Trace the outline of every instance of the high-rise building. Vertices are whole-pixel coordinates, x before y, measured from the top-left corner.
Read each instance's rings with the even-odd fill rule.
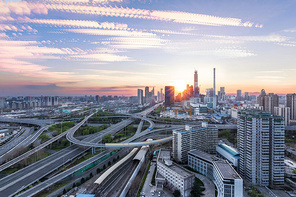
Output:
[[[162,88],[160,89],[161,101],[163,101],[163,89]]]
[[[289,106],[290,110],[290,119],[292,120],[296,120],[296,95],[295,93],[293,94],[287,94],[286,97],[286,102],[288,108]]]
[[[150,101],[149,95],[150,91],[149,93],[149,88],[147,85],[145,88],[145,103],[149,103]]]
[[[237,94],[236,99],[237,101],[241,101],[242,99],[242,93],[241,95],[242,91],[241,90],[237,90]]]
[[[187,162],[188,157],[187,156],[188,151],[195,149],[196,149],[209,153],[215,153],[216,151],[216,147],[218,144],[218,131],[217,127],[208,127],[207,123],[202,122],[202,125],[194,127],[188,126],[190,125],[185,125],[185,130],[173,130],[173,155],[174,159],[183,162]]]
[[[224,101],[225,99],[225,87],[220,87],[220,91],[218,91],[218,101]]]
[[[250,97],[249,96],[249,92],[245,92],[244,97],[245,97],[245,101],[246,99],[247,101],[251,99],[249,99]]]
[[[280,116],[284,117],[285,121],[285,126],[289,125],[290,123],[290,107],[286,107],[283,105],[279,105],[279,107],[274,107],[274,115],[279,116]]]
[[[0,97],[0,109],[2,109],[6,108],[6,98],[4,97]]]
[[[284,184],[284,134],[285,133],[284,126],[284,117],[273,116],[267,111],[263,111],[255,109],[248,109],[246,110],[242,110],[238,112],[237,146],[240,153],[239,170],[240,175],[245,178],[245,180],[251,183],[262,186],[268,186],[275,187]]]
[[[95,98],[96,103],[99,103],[100,101],[100,96],[98,95],[96,95]]]
[[[175,92],[175,87],[173,86],[165,86],[165,106],[169,106],[173,105],[175,100],[174,98],[175,94],[174,96]]]
[[[262,88],[261,93],[257,98],[257,104],[258,102],[259,106],[263,106],[263,110],[271,112],[273,115],[274,113],[274,107],[278,107],[279,105],[279,96],[276,94],[272,93],[266,94],[264,88],[263,90]]]
[[[199,96],[199,92],[198,81],[198,74],[196,70],[195,69],[194,76],[194,95],[195,97]]]
[[[139,105],[143,105],[144,104],[143,101],[143,90],[142,89],[138,89],[137,96],[138,103]]]
[[[216,97],[216,81],[215,68],[213,70],[213,109],[216,109],[216,102],[217,104]]]

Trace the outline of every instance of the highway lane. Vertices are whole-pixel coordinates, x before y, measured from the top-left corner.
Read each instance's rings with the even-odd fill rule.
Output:
[[[16,134],[17,136],[10,141],[6,143],[2,146],[0,148],[0,155],[4,155],[6,153],[22,141],[30,134],[31,128],[25,127],[18,131],[18,134]]]
[[[141,120],[137,128],[136,134],[141,132],[142,130],[143,125],[144,121],[142,120]]]
[[[61,138],[67,134],[67,132],[72,131],[70,130],[75,130],[75,131],[87,121],[93,114],[89,115],[91,116],[88,116],[82,121],[73,127],[57,136],[54,137],[47,141],[35,148],[27,152],[12,160],[11,160],[4,164],[0,166],[0,171],[1,171],[19,162],[25,158],[31,155],[44,148],[53,142]],[[27,143],[28,143],[32,142],[29,140],[36,140],[40,134],[50,126],[50,125],[43,127],[32,136],[32,138],[28,139]]]
[[[0,117],[0,122],[6,122],[10,123],[11,122],[13,123],[28,124],[43,126],[50,124],[52,124],[56,121],[54,120],[48,119],[44,120],[36,119],[24,119],[26,118],[22,119],[10,118]]]
[[[73,145],[54,154],[30,165],[0,180],[0,193],[6,196],[14,195],[19,191],[42,178],[64,164],[66,162],[71,160],[81,154],[87,150],[87,148],[82,148],[76,145]],[[92,136],[88,137],[82,141],[88,141],[92,142],[100,140]]]
[[[82,162],[71,168],[67,170],[62,172],[55,176],[43,182],[28,190],[27,190],[19,195],[17,196],[24,197],[33,196],[46,188],[51,185],[61,180],[79,170],[93,162],[97,161],[98,160],[109,153],[109,151],[105,151],[87,160]]]

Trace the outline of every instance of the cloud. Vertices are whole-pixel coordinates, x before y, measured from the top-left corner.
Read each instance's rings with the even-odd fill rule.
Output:
[[[125,71],[119,70],[108,70],[92,69],[79,69],[82,70],[88,71],[95,72],[103,74],[127,74],[142,75],[165,75],[167,74],[158,73],[142,72]]]
[[[31,13],[38,14],[48,14],[48,11],[45,5],[40,3],[29,3],[25,1],[13,2],[15,1],[12,1],[8,2],[1,2],[0,5],[0,15],[7,15],[11,14],[22,15],[30,15]]]
[[[108,22],[99,23],[95,21],[79,20],[67,20],[49,19],[27,19],[22,22],[24,22],[33,23],[46,25],[63,26],[72,26],[80,28],[86,28],[84,27],[93,28],[114,29],[120,30],[122,29],[126,29],[128,28],[127,24],[116,23],[112,23]]]
[[[147,32],[137,31],[117,30],[109,30],[91,29],[65,29],[65,31],[76,33],[92,35],[98,35],[115,36],[124,36],[141,37],[156,37],[156,34],[151,33]]]
[[[132,18],[165,21],[176,22],[174,23],[197,24],[201,25],[222,26],[231,26],[252,27],[254,23],[248,21],[243,23],[242,20],[237,18],[224,17],[220,17],[211,15],[198,14],[186,12],[168,11],[164,11],[154,10],[152,11],[144,9],[124,8],[100,6],[71,5],[51,4],[46,4],[47,9],[52,10],[58,10],[63,12],[76,13],[91,15],[96,15],[116,17]],[[255,27],[263,27],[257,24]]]
[[[55,90],[59,90],[64,88],[59,86],[58,86],[55,84],[48,84],[44,85],[24,85],[23,88],[33,90],[39,90],[37,91],[44,90],[50,91]]]
[[[109,43],[108,43],[110,47],[120,49],[136,49],[155,48],[159,48],[164,45],[168,41],[163,39],[157,38],[152,38],[134,37],[113,37],[115,38],[106,39],[111,42]]]
[[[108,53],[104,54],[91,54],[79,55],[75,55],[71,57],[74,58],[79,58],[76,60],[84,60],[82,59],[89,61],[95,61],[112,62],[117,62],[126,61],[130,61],[132,60],[128,57],[126,56],[122,56],[111,54],[107,54]]]
[[[59,4],[98,4],[96,3],[101,4],[107,4],[113,2],[123,2],[123,0],[45,0],[45,2],[47,2]]]

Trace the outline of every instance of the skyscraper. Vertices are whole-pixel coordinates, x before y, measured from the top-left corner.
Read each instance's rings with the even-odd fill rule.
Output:
[[[198,81],[198,75],[197,70],[195,70],[194,75],[194,95],[195,97],[199,96],[199,92]]]
[[[296,95],[295,93],[293,94],[288,94],[286,95],[286,99],[287,107],[291,108],[290,109],[290,119],[292,120],[296,120]]]
[[[215,73],[215,67],[213,70],[213,109],[216,109],[216,101],[217,103],[216,98],[216,88],[215,90],[216,86],[216,82]]]
[[[284,184],[284,132],[285,134],[284,125],[284,117],[273,116],[268,112],[255,109],[248,109],[238,112],[237,146],[240,153],[239,170],[240,173],[247,181],[257,185],[275,187]]]
[[[257,98],[257,104],[258,102],[259,106],[263,106],[263,110],[271,112],[273,115],[274,113],[274,107],[278,107],[279,105],[279,99],[278,95],[277,95],[273,93],[269,93],[268,95],[266,94],[264,88],[263,90],[262,88],[261,93]]]
[[[286,107],[283,105],[279,105],[279,107],[274,107],[274,115],[280,116],[284,117],[285,121],[285,126],[289,125],[290,123],[290,107]]]
[[[2,109],[6,108],[6,98],[4,97],[0,97],[0,109]]]
[[[145,88],[145,103],[149,103],[150,102],[149,93],[149,88],[147,85]]]
[[[165,106],[170,106],[174,104],[174,100],[175,88],[174,86],[165,86]]]
[[[163,101],[163,88],[160,89],[161,101]]]
[[[241,101],[242,99],[242,95],[241,97],[242,93],[241,95],[242,91],[241,90],[237,90],[237,95],[236,99],[237,101]]]
[[[138,89],[138,92],[137,97],[138,103],[139,105],[143,105],[144,104],[143,101],[143,90],[142,89]]]
[[[248,101],[249,99],[250,101],[249,96],[249,92],[245,92],[244,97],[246,98],[244,99]]]

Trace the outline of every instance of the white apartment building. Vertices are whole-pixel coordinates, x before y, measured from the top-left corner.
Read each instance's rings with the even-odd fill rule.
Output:
[[[239,111],[238,117],[237,146],[240,153],[239,170],[240,175],[246,179],[249,182],[257,185],[275,187],[284,183],[284,135],[285,131],[284,126],[284,119],[285,118],[271,115],[269,111],[262,111],[253,109]]]
[[[169,150],[165,150],[161,149],[159,153],[157,160],[157,173],[161,175],[165,180],[167,184],[174,188],[179,190],[181,194],[181,196],[186,197],[190,196],[190,193],[192,189],[195,179],[195,174],[186,169],[176,164],[170,160],[170,152]],[[159,185],[158,182],[157,185]]]
[[[289,125],[290,123],[290,115],[291,117],[290,112],[291,112],[290,107],[285,107],[285,106],[280,104],[279,107],[274,107],[274,113],[276,116],[280,116],[284,117],[285,121],[285,126]]]
[[[188,166],[211,179],[213,181],[217,188],[218,193],[218,197],[243,197],[243,180],[230,164],[228,161],[221,159],[207,153],[197,150],[192,150],[188,152]]]
[[[173,130],[173,158],[176,160],[186,163],[188,158],[187,156],[187,152],[193,149],[197,149],[208,153],[215,153],[216,151],[216,147],[218,144],[218,131],[217,127],[208,127],[207,123],[203,122],[201,126],[197,126],[193,127],[188,125],[185,125],[185,130]]]

